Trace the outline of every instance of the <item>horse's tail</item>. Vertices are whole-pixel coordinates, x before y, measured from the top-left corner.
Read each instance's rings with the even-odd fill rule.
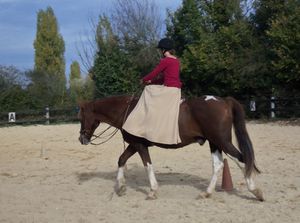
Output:
[[[245,114],[244,110],[242,106],[238,101],[231,97],[227,97],[226,100],[231,105],[233,116],[233,122],[235,133],[240,151],[241,151],[245,165],[245,175],[249,177],[253,171],[260,173],[260,171],[256,166],[255,161],[255,157],[253,148],[252,143],[248,134],[246,127],[245,118]]]

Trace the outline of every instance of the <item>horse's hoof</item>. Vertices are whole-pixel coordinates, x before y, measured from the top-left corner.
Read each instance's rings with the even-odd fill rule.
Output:
[[[259,189],[254,189],[256,190],[252,190],[251,193],[253,193],[258,200],[261,201],[265,201],[264,197],[263,196],[263,192]]]
[[[156,200],[157,198],[157,192],[152,190],[151,190],[147,196],[146,200]]]
[[[124,196],[126,193],[126,187],[127,186],[123,185],[119,187],[116,192],[118,196]]]
[[[200,193],[202,194],[198,195],[196,199],[198,200],[201,199],[209,198],[213,195],[210,193],[206,192],[204,193]]]

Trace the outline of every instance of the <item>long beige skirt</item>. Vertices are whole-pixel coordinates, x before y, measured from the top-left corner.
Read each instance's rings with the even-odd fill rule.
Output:
[[[149,85],[145,87],[143,92],[136,106],[127,119],[123,126],[124,130],[133,135],[145,138],[152,142],[160,143],[165,144],[177,144],[181,142],[178,123],[179,111],[181,96],[181,89],[173,87],[168,87],[161,85]]]

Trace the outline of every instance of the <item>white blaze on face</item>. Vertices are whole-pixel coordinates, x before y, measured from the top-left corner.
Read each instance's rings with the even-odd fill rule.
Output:
[[[207,95],[205,99],[205,101],[212,100],[218,101],[217,97],[216,99],[215,96]]]

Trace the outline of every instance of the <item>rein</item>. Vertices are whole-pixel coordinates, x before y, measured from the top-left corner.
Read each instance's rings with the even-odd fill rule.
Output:
[[[114,137],[119,130],[118,128],[114,128],[116,129],[111,133],[106,136],[101,136],[111,128],[114,126],[109,125],[107,128],[100,133],[96,135],[94,134],[91,136],[94,137],[94,138],[90,140],[90,144],[93,145],[99,145],[103,144],[107,142]],[[129,101],[127,101],[128,105],[123,113],[121,113],[120,118],[124,113],[124,117],[122,123],[122,127],[124,123],[125,123],[127,114],[128,114],[129,108],[134,98],[135,94],[134,92],[131,97]],[[99,139],[104,138],[108,138],[102,142],[98,143],[93,143],[94,139],[95,140],[99,138]]]
[[[105,143],[111,139],[111,138],[115,136],[115,135],[118,131],[120,129],[115,128],[115,130],[113,132],[106,136],[102,137],[103,134],[111,128],[113,127],[111,126],[110,126],[103,131],[97,135],[93,134],[92,137],[94,137],[94,138],[90,140],[90,144],[93,145],[100,145]],[[106,137],[110,137],[102,142],[98,143],[94,143],[91,141],[93,141],[99,138],[101,139],[102,138],[108,138]]]

